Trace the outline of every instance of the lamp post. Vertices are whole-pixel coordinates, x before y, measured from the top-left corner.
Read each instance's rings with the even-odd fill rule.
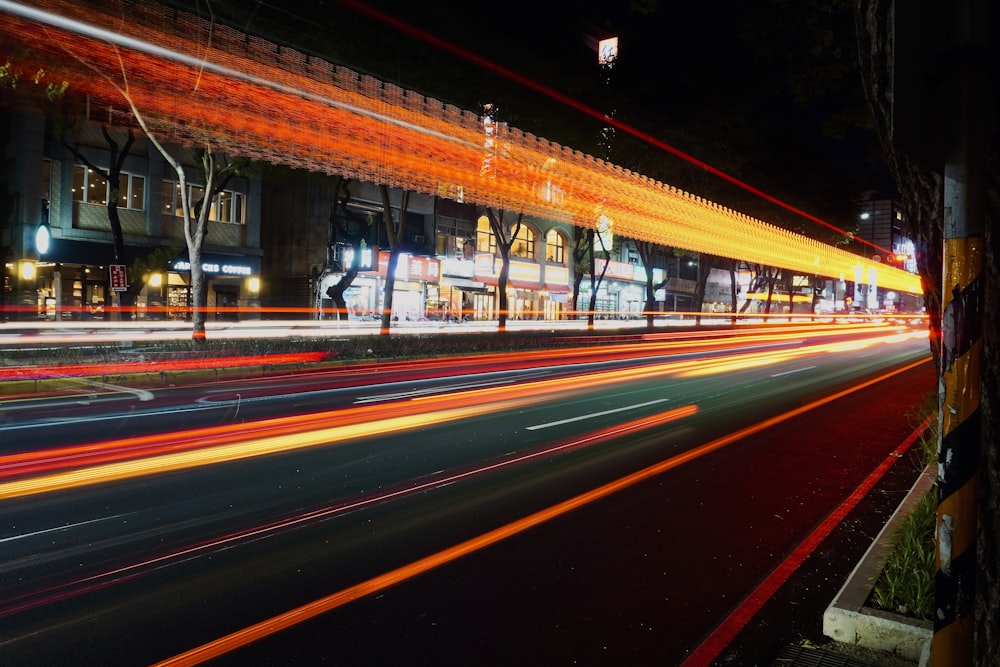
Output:
[[[598,62],[600,69],[602,83],[606,91],[610,95],[613,69],[617,61],[618,55],[618,36],[613,36],[598,41]],[[609,124],[601,130],[598,144],[600,156],[607,161],[611,159],[611,147],[615,132],[615,128]],[[616,111],[613,107],[606,115],[609,120],[615,117]]]

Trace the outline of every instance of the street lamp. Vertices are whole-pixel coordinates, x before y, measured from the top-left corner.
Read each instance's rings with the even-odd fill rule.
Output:
[[[600,68],[602,83],[610,98],[611,75],[618,56],[618,37],[614,36],[600,40],[598,44],[598,63]],[[609,161],[611,157],[611,146],[615,133],[615,128],[610,123],[601,129],[599,141],[600,157]],[[613,120],[617,111],[613,109],[606,115],[609,120]]]

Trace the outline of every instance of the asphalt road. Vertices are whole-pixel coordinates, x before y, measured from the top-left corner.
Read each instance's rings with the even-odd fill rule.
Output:
[[[218,659],[231,664],[510,664],[679,664],[780,560],[881,462],[915,423],[911,414],[932,386],[929,363],[893,376],[893,371],[927,358],[925,338],[870,344],[839,337],[826,347],[761,340],[724,352],[690,350],[624,359],[519,364],[466,375],[408,368],[352,381],[344,377],[180,389],[146,401],[101,397],[85,407],[62,402],[48,408],[59,419],[43,420],[39,404],[6,406],[5,449],[0,487],[0,663],[5,664],[150,664],[331,595],[318,617]],[[830,598],[875,531],[883,509],[866,512],[848,537],[840,572],[826,572]],[[878,376],[887,379],[795,417],[788,411]],[[787,420],[728,442],[727,435],[778,414]],[[53,452],[70,443],[75,428],[77,445],[103,431],[99,447]],[[15,461],[15,452],[37,451],[45,444],[48,454]],[[737,647],[743,657],[771,647]]]

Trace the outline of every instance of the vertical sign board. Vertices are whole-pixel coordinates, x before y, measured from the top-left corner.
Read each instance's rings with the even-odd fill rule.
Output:
[[[109,266],[109,271],[111,287],[112,291],[118,292],[127,290],[127,280],[126,265],[113,265],[115,264]]]

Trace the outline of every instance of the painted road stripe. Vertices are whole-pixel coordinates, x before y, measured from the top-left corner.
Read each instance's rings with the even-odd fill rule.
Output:
[[[614,409],[551,422],[544,423],[526,427],[527,430],[537,430],[585,420],[602,416],[636,409],[668,401],[670,399],[657,399],[655,400]]]

